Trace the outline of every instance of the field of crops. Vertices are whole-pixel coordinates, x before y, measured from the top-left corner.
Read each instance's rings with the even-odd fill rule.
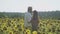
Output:
[[[29,27],[26,29],[25,30],[24,23],[24,19],[22,18],[0,18],[0,34],[26,34],[27,31],[27,34],[32,34],[30,33],[34,34],[38,34],[37,33],[36,31],[32,32],[31,33],[31,28]],[[60,34],[60,20],[50,19],[39,19],[39,21],[38,30],[39,34]]]

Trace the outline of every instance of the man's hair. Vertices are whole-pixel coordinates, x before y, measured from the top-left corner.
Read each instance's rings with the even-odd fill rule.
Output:
[[[30,5],[28,8],[28,12],[32,13],[32,7]]]

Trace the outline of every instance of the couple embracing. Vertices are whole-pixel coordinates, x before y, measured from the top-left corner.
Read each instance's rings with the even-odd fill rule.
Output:
[[[24,22],[24,26],[25,28],[32,27],[32,31],[37,31],[38,27],[39,20],[38,19],[38,12],[36,10],[32,11],[32,7],[28,7],[28,12],[25,13]]]

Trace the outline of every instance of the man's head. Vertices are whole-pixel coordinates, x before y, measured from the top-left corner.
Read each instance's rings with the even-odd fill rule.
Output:
[[[28,7],[28,12],[31,13],[32,13],[32,7]]]

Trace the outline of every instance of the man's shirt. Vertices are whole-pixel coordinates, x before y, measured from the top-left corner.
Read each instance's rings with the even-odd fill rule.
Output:
[[[32,17],[31,13],[27,12],[26,11],[24,18],[24,26],[27,27],[31,25],[30,23],[29,23]]]

